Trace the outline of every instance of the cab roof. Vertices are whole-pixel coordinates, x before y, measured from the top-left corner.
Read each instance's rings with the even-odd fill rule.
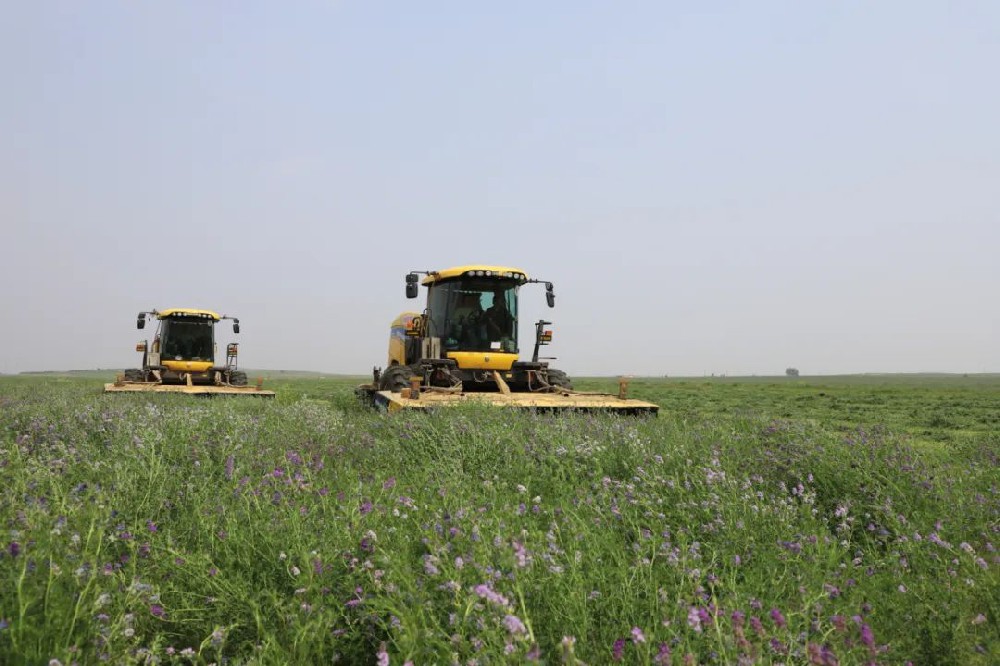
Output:
[[[522,282],[527,280],[528,276],[522,269],[508,266],[484,265],[464,265],[433,272],[422,280],[422,284],[428,286],[436,282],[469,274],[478,277],[489,277],[503,279],[517,279]]]
[[[178,308],[172,308],[156,312],[157,319],[162,319],[173,316],[187,316],[203,318],[210,318],[214,321],[219,321],[222,316],[212,311],[196,309]]]

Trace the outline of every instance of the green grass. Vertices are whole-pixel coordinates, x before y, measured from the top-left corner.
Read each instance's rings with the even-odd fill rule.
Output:
[[[620,656],[623,663],[832,663],[931,663],[988,664],[1000,662],[1000,562],[995,551],[1000,513],[998,462],[1000,379],[975,377],[632,380],[631,394],[662,405],[658,420],[509,413],[480,409],[386,416],[358,407],[351,390],[361,378],[270,377],[276,400],[101,394],[95,379],[11,376],[0,379],[0,549],[0,663],[276,663],[375,663],[380,650],[394,663],[607,663]],[[578,389],[617,391],[615,379],[578,380]]]

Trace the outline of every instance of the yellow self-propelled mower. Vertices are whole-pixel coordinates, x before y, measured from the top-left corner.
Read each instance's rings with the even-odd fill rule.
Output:
[[[216,351],[215,326],[220,320],[228,319],[233,321],[233,333],[239,333],[239,319],[206,310],[173,308],[160,311],[155,310],[140,312],[137,317],[137,329],[144,329],[148,318],[156,318],[158,325],[152,343],[142,340],[136,346],[136,351],[142,353],[142,368],[125,370],[113,383],[105,384],[105,392],[174,392],[205,395],[226,394],[273,396],[274,392],[261,390],[260,382],[249,386],[247,375],[237,367],[238,343],[232,342],[227,345],[224,365],[215,363]]]
[[[540,348],[550,343],[553,335],[546,320],[536,322],[533,354],[530,361],[519,360],[518,291],[527,284],[544,284],[547,304],[553,308],[555,297],[552,283],[529,278],[523,270],[506,266],[466,265],[439,271],[410,272],[406,277],[406,294],[409,299],[418,297],[420,279],[427,289],[427,304],[422,313],[404,312],[392,322],[387,367],[373,369],[373,382],[358,387],[357,395],[375,406],[390,411],[409,408],[425,408],[473,402],[543,411],[562,410],[596,411],[635,414],[657,414],[657,405],[624,397],[624,389],[618,396],[574,391],[570,377],[549,365],[549,359],[539,357]]]

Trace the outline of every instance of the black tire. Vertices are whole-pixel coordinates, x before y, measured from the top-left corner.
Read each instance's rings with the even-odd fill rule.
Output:
[[[124,380],[128,382],[142,382],[146,381],[145,371],[138,369],[126,369],[124,372]]]
[[[379,383],[379,390],[385,391],[400,392],[402,389],[410,386],[410,377],[413,374],[408,366],[394,365],[386,369],[381,375]]]
[[[231,371],[230,376],[229,383],[234,386],[248,386],[248,379],[246,373],[242,371]]]
[[[572,382],[566,373],[560,370],[549,368],[547,371],[548,381],[550,385],[560,388],[571,390],[573,389]]]

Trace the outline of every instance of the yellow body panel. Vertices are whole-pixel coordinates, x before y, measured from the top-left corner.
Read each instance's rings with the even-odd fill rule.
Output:
[[[469,370],[493,370],[508,371],[518,359],[518,355],[513,353],[495,352],[447,352],[446,357],[456,361],[460,369]]]
[[[214,362],[208,361],[166,360],[161,360],[162,365],[170,370],[177,372],[204,372],[212,368]]]
[[[407,338],[406,333],[407,325],[420,315],[415,312],[403,312],[392,322],[391,327],[389,343],[389,354],[388,365],[390,366],[395,364],[406,365],[405,350]]]
[[[174,315],[191,315],[196,316],[209,317],[216,321],[221,320],[221,316],[218,314],[212,311],[196,309],[176,308],[172,308],[156,312],[158,318],[161,319]]]
[[[506,266],[480,265],[466,265],[446,269],[432,273],[422,280],[422,284],[429,285],[439,280],[456,277],[460,276],[466,272],[472,270],[491,271],[493,277],[503,277],[507,272],[522,275],[527,279],[527,274],[522,269]]]

